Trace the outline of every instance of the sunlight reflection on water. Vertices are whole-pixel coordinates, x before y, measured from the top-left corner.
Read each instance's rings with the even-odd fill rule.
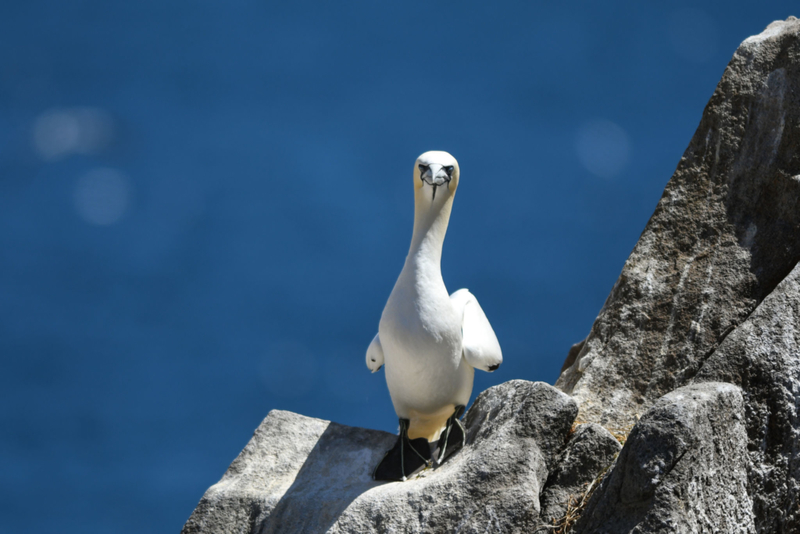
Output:
[[[104,148],[112,141],[114,127],[112,118],[106,111],[93,107],[84,107],[80,108],[64,108],[52,109],[43,113],[36,119],[33,129],[33,143],[39,155],[46,160],[59,158],[72,153],[91,154]]]
[[[576,143],[577,154],[580,162],[589,172],[599,177],[609,179],[614,177],[622,171],[628,163],[630,151],[630,144],[628,134],[616,123],[603,119],[595,119],[584,123],[580,127],[577,134]]]
[[[99,225],[109,225],[118,222],[125,214],[129,207],[131,198],[131,187],[129,179],[119,171],[109,168],[99,168],[86,173],[78,179],[74,192],[74,206],[81,218],[92,224]]]

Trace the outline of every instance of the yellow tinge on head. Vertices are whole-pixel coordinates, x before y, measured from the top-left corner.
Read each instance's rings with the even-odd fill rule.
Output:
[[[419,156],[415,162],[413,174],[415,191],[423,188],[426,184],[435,188],[447,188],[451,195],[455,193],[458,185],[460,174],[459,166],[457,161],[450,153],[443,151],[428,151]]]

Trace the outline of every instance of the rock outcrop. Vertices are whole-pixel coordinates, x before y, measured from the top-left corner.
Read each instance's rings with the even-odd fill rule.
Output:
[[[396,437],[388,433],[347,427],[286,412],[272,411],[219,483],[209,488],[182,533],[365,532],[554,532],[561,534],[678,532],[773,533],[800,532],[800,226],[800,21],[791,17],[744,41],[735,53],[705,111],[697,131],[586,339],[571,348],[556,386],[514,380],[481,393],[466,415],[467,445],[438,468],[401,483],[375,483],[369,474]]]
[[[705,110],[699,126],[653,214],[573,363],[563,372],[556,385],[578,400],[582,420],[623,428],[645,412],[657,398],[689,382],[729,333],[739,326],[800,260],[800,21],[794,18],[771,24],[763,33],[745,40],[734,55]]]
[[[738,385],[743,389],[746,402],[746,426],[748,437],[749,461],[747,465],[749,476],[749,491],[753,499],[759,532],[800,532],[800,399],[800,265],[798,265],[758,307],[743,324],[728,336],[714,353],[704,364],[694,381],[721,380]]]
[[[220,482],[209,488],[183,529],[183,534],[266,533],[476,532],[528,532],[540,524],[540,495],[567,441],[578,409],[573,400],[550,385],[516,380],[492,388],[480,394],[464,418],[467,431],[466,446],[437,469],[425,471],[407,482],[378,483],[371,480],[371,472],[396,439],[389,433],[354,428],[280,411],[271,412]]]
[[[540,514],[544,527],[536,532],[548,532],[549,528],[561,525],[569,507],[576,506],[577,501],[591,484],[611,465],[622,447],[617,439],[607,430],[596,424],[586,424],[578,426],[561,454],[555,468],[551,473],[540,498],[541,508]]]
[[[613,469],[593,496],[575,528],[575,532],[640,532],[669,534],[679,532],[717,532],[746,534],[755,531],[752,503],[747,491],[747,438],[744,422],[744,405],[740,389],[730,384],[712,382],[679,388],[658,400],[633,429]]]

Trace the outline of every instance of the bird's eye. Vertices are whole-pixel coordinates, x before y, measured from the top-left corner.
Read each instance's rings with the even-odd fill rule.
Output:
[[[420,173],[421,174],[423,174],[429,170],[429,166],[428,165],[420,164],[418,166]]]
[[[452,174],[454,170],[454,166],[445,166],[444,169],[449,177],[452,177]]]

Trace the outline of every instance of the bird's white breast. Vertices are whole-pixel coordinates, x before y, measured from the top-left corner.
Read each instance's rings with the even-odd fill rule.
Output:
[[[385,356],[386,380],[395,409],[400,417],[408,417],[411,411],[422,413],[435,413],[448,405],[467,404],[471,391],[474,371],[462,358],[461,318],[455,309],[440,277],[425,278],[425,274],[407,265],[394,287],[381,318],[379,333]]]

